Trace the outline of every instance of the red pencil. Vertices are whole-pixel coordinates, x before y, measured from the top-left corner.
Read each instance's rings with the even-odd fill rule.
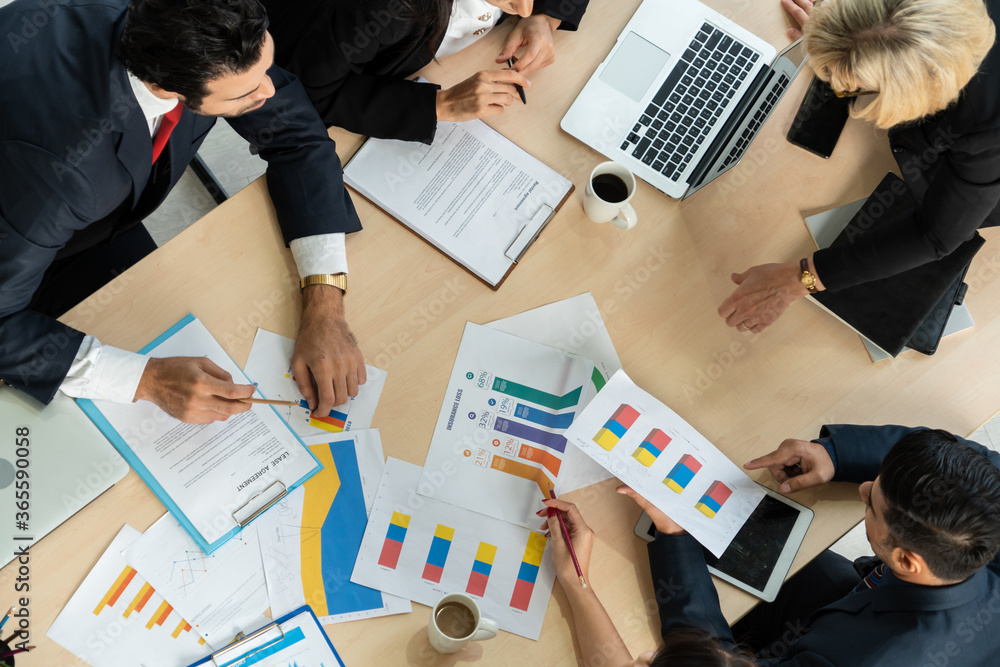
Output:
[[[561,511],[549,507],[549,516],[554,512],[558,520],[565,540],[577,572],[581,584],[583,588],[588,588],[584,577],[573,546],[568,529],[565,522]],[[551,499],[557,499],[553,488],[550,482],[549,487],[549,494]]]

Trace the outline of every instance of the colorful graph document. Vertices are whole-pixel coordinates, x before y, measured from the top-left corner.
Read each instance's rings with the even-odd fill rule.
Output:
[[[764,491],[713,445],[669,408],[635,385],[623,371],[618,371],[575,421],[565,435],[569,440],[614,475],[630,486],[678,523],[716,556],[720,556],[764,496]]]
[[[594,363],[585,358],[472,323],[467,323],[423,470],[419,493],[525,527],[537,527],[536,511],[544,507],[541,500],[548,495],[549,483],[558,490],[567,444],[565,431],[595,391],[592,379]]]
[[[168,415],[153,403],[142,401],[126,404],[80,399],[78,403],[191,536],[201,551],[211,553],[239,531],[241,522],[248,523],[257,511],[267,506],[320,470],[321,466],[271,406],[257,404],[250,410],[223,421],[205,425],[186,424]],[[139,352],[155,357],[186,356],[207,357],[241,383],[250,383],[199,320],[189,315]]]
[[[247,637],[190,666],[209,665],[216,667],[343,667],[343,663],[310,607],[303,607],[252,633],[248,633]]]
[[[389,457],[387,461],[351,580],[356,583],[372,586],[432,607],[444,593],[464,592],[476,598],[484,615],[497,621],[502,629],[532,639],[538,639],[554,581],[554,571],[546,551],[545,535],[498,520],[478,515],[460,507],[418,495],[421,484],[421,467]]]
[[[479,119],[463,123],[440,122],[432,145],[381,139],[369,139],[344,168],[344,179],[346,183],[491,286],[498,286],[573,189],[571,182],[518,147]]]
[[[588,292],[489,323],[484,326],[587,358],[596,364],[591,380],[595,390],[600,390],[611,376],[622,367],[618,356],[594,298]],[[607,479],[612,475],[574,446],[565,451],[559,482],[560,493],[566,493]]]
[[[141,535],[129,525],[125,525],[88,575],[47,632],[47,636],[93,667],[175,667],[199,658],[212,648],[168,602],[121,557],[121,551]]]
[[[244,369],[245,374],[256,384],[262,396],[271,399],[293,401],[299,401],[301,405],[294,407],[281,406],[275,408],[278,413],[300,437],[345,432],[370,427],[386,378],[386,371],[366,365],[367,380],[365,384],[360,386],[358,395],[342,405],[336,406],[326,415],[313,414],[299,391],[290,364],[295,340],[264,330],[258,329]]]
[[[283,615],[307,603],[317,614],[322,625],[412,611],[408,600],[351,582],[350,578],[366,527],[368,515],[384,466],[381,444],[377,430],[360,430],[328,437],[314,435],[304,441],[325,466],[323,470],[291,494],[257,522],[260,547],[266,575],[272,615]]]
[[[122,555],[127,563],[145,577],[167,601],[190,621],[194,631],[216,646],[223,646],[240,632],[262,625],[266,619],[263,614],[269,605],[256,528],[252,525],[210,555],[202,553],[178,523],[168,513],[122,551]]]

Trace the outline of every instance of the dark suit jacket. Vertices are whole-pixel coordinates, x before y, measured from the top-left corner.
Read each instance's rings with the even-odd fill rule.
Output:
[[[995,665],[1000,654],[1000,633],[991,630],[983,610],[994,620],[1000,612],[1000,556],[963,583],[941,587],[886,585],[850,595],[813,613],[809,628],[782,658],[762,660],[760,665],[836,665],[846,667],[941,664],[969,667]],[[663,633],[682,627],[699,627],[731,644],[734,639],[719,607],[717,594],[704,562],[700,545],[693,538],[659,535],[649,546],[649,556]],[[837,472],[833,480],[861,483],[876,478],[881,460],[898,440],[915,429],[897,426],[861,426],[837,425],[824,427],[820,440],[833,454]],[[993,465],[1000,467],[1000,455],[973,443],[967,443],[988,456]]]
[[[263,0],[271,20],[270,31],[275,41],[275,61],[299,77],[325,122],[362,135],[431,143],[436,130],[436,85],[403,80],[428,64],[443,39],[443,35],[428,49],[426,26],[416,24],[399,17],[400,0]],[[561,29],[576,30],[590,0],[535,0],[535,12],[562,19]]]
[[[184,111],[156,168],[152,168],[152,142],[146,121],[131,90],[124,65],[112,54],[122,30],[127,0],[58,0],[42,6],[32,0],[19,0],[0,9],[0,32],[11,52],[0,69],[0,379],[44,402],[50,401],[77,353],[83,334],[27,308],[46,268],[79,231],[110,223],[109,232],[137,223],[159,203],[181,175],[216,119]],[[308,235],[360,230],[360,222],[343,185],[340,161],[323,125],[299,83],[285,71],[273,66],[269,72],[278,93],[258,110],[228,121],[235,130],[257,147],[268,163],[267,182],[286,242]]]
[[[898,274],[949,254],[976,234],[978,228],[1000,224],[1000,67],[1000,46],[994,44],[976,75],[963,90],[957,102],[943,111],[919,121],[892,128],[889,132],[890,144],[901,173],[911,192],[921,204],[915,214],[901,217],[888,215],[873,226],[872,231],[849,246],[819,250],[814,256],[817,272],[827,289],[838,289]],[[989,12],[995,23],[1000,15],[1000,0],[986,0]]]

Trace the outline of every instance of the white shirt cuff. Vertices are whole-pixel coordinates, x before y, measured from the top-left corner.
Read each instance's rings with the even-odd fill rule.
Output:
[[[103,345],[95,338],[89,335],[84,337],[78,352],[60,389],[65,394],[74,398],[96,399],[124,403],[132,403],[148,359],[146,356]]]
[[[291,241],[290,248],[301,279],[311,275],[335,274],[348,272],[346,253],[345,233],[332,233],[304,237]]]

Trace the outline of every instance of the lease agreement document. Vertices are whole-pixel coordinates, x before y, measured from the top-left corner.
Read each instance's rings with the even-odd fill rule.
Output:
[[[463,123],[440,122],[432,145],[392,140],[369,139],[344,169],[346,183],[491,286],[497,287],[574,187],[571,182],[524,151],[480,120]]]
[[[125,404],[80,399],[78,403],[198,544],[202,551],[210,553],[239,531],[239,521],[248,522],[254,512],[321,469],[321,465],[270,405],[255,405],[247,412],[206,425],[186,424],[168,415],[152,402]],[[230,374],[237,383],[249,384],[248,380],[199,320],[190,315],[141,351],[153,357],[205,356]]]

